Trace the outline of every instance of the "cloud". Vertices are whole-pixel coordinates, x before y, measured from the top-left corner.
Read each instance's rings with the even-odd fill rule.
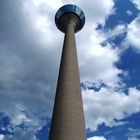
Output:
[[[140,36],[139,34],[140,30],[140,15],[134,19],[128,26],[126,39],[126,43],[129,45],[131,45],[131,47],[135,48],[139,53],[140,49],[140,44],[139,40]]]
[[[139,140],[139,138],[133,138],[135,137],[131,138],[128,138],[128,140]]]
[[[111,44],[107,43],[105,47],[104,47],[100,44],[105,41],[108,37],[109,36],[108,34],[104,34],[102,31],[98,31],[89,27],[89,31],[90,29],[92,31],[91,35],[90,32],[87,36],[87,42],[82,42],[82,44],[78,43],[77,47],[78,46],[80,46],[78,49],[78,54],[79,60],[81,81],[91,81],[95,83],[101,83],[99,82],[105,83],[109,86],[110,86],[114,87],[118,85],[118,83],[120,80],[118,76],[121,72],[122,73],[124,72],[122,71],[116,67],[115,68],[115,64],[119,59],[119,53],[118,49],[114,49]]]
[[[88,138],[87,140],[106,140],[106,138],[102,137],[95,136],[95,137]]]
[[[0,140],[4,140],[4,135],[2,134],[0,134]]]
[[[127,135],[128,139],[129,140],[138,140],[139,138],[140,133],[139,130],[131,128],[129,128],[129,131]]]
[[[43,41],[39,37],[42,31],[43,30],[38,29],[34,23],[36,19],[34,14],[29,15],[28,11],[25,8],[25,1],[18,1],[15,3],[6,0],[0,2],[0,10],[1,24],[0,28],[1,32],[0,37],[0,45],[1,49],[0,56],[0,98],[1,100],[0,111],[5,113],[6,115],[10,117],[12,125],[14,127],[23,123],[26,124],[26,123],[33,124],[30,126],[34,126],[34,131],[43,124],[43,120],[39,118],[46,116],[50,117],[51,115],[54,96],[55,87],[56,79],[57,72],[51,70],[53,69],[57,69],[57,60],[55,60],[53,56],[55,51],[51,53],[52,49],[57,43],[57,41],[52,45],[50,45],[51,39],[46,37],[49,40],[47,44],[41,42]],[[44,45],[45,44],[46,48],[45,49]]]
[[[128,16],[134,15],[133,14],[133,12],[129,10],[126,11],[126,12]]]
[[[134,113],[136,113],[140,111],[140,91],[135,88],[129,88],[129,90],[128,95],[120,91],[121,92],[115,92],[114,90],[103,87],[103,88],[100,89],[99,92],[95,92],[94,90],[87,90],[83,91],[83,93],[84,107],[86,120],[87,128],[89,128],[92,130],[96,130],[99,124],[105,123],[106,125],[111,127],[114,126],[121,125],[125,122],[117,121],[114,119],[120,120],[129,116]]]
[[[14,136],[12,135],[6,135],[5,134],[4,139],[1,140],[20,140],[18,139],[23,140],[27,140],[25,139],[33,140],[37,140],[34,134],[35,132],[31,130],[29,131],[22,131],[24,130],[20,128],[16,128],[14,132]]]
[[[106,35],[108,39],[113,38],[117,37],[115,36],[120,36],[126,32],[127,30],[127,26],[124,24],[120,24],[116,25],[113,29],[108,29],[110,30],[106,32]]]
[[[131,0],[132,4],[133,2],[137,8],[140,9],[140,1],[138,0]]]

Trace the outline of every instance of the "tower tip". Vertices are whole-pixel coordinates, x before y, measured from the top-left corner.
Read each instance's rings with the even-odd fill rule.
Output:
[[[61,20],[63,16],[69,14],[67,13],[71,13],[77,16],[78,17],[80,22],[78,26],[75,31],[76,32],[80,31],[83,27],[85,23],[85,17],[84,12],[81,10],[82,9],[77,6],[72,4],[68,4],[63,6],[56,12],[55,18],[55,22],[57,27],[60,31],[65,32],[62,25],[61,24],[60,20]]]

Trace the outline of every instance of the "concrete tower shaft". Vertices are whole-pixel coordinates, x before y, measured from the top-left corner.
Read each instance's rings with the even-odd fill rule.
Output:
[[[82,99],[80,86],[80,82],[78,65],[76,49],[75,36],[75,31],[76,33],[78,29],[79,31],[80,22],[80,18],[75,14],[71,12],[67,13],[66,13],[60,18],[59,23],[61,31],[65,32],[65,36],[64,41],[62,54],[60,67],[58,80],[56,94],[53,113],[52,121],[49,140],[86,140],[85,121],[84,116]]]

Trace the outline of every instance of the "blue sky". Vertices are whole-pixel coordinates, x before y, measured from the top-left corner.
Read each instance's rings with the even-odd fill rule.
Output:
[[[140,68],[140,9],[140,0],[89,0],[85,1],[79,0],[29,0],[15,0],[14,2],[9,0],[1,0],[0,3],[0,86],[0,140],[47,140],[49,135],[50,126],[57,79],[64,35],[59,31],[55,25],[54,20],[55,13],[62,5],[70,3],[78,5],[84,12],[86,16],[86,23],[84,27],[80,32],[76,34],[76,38],[81,84],[87,134],[87,140],[140,140],[140,80],[139,76]]]

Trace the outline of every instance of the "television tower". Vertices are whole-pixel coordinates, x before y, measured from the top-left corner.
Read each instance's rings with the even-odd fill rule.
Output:
[[[61,61],[57,86],[56,94],[53,113],[50,133],[49,140],[86,140],[86,135],[85,122],[83,109],[83,105],[80,86],[80,82],[78,65],[76,49],[75,37],[75,33],[81,30],[84,25],[85,21],[85,16],[82,10],[78,7],[74,5],[68,4],[69,5],[65,5],[58,10],[55,16],[55,21],[57,28],[65,34]]]

